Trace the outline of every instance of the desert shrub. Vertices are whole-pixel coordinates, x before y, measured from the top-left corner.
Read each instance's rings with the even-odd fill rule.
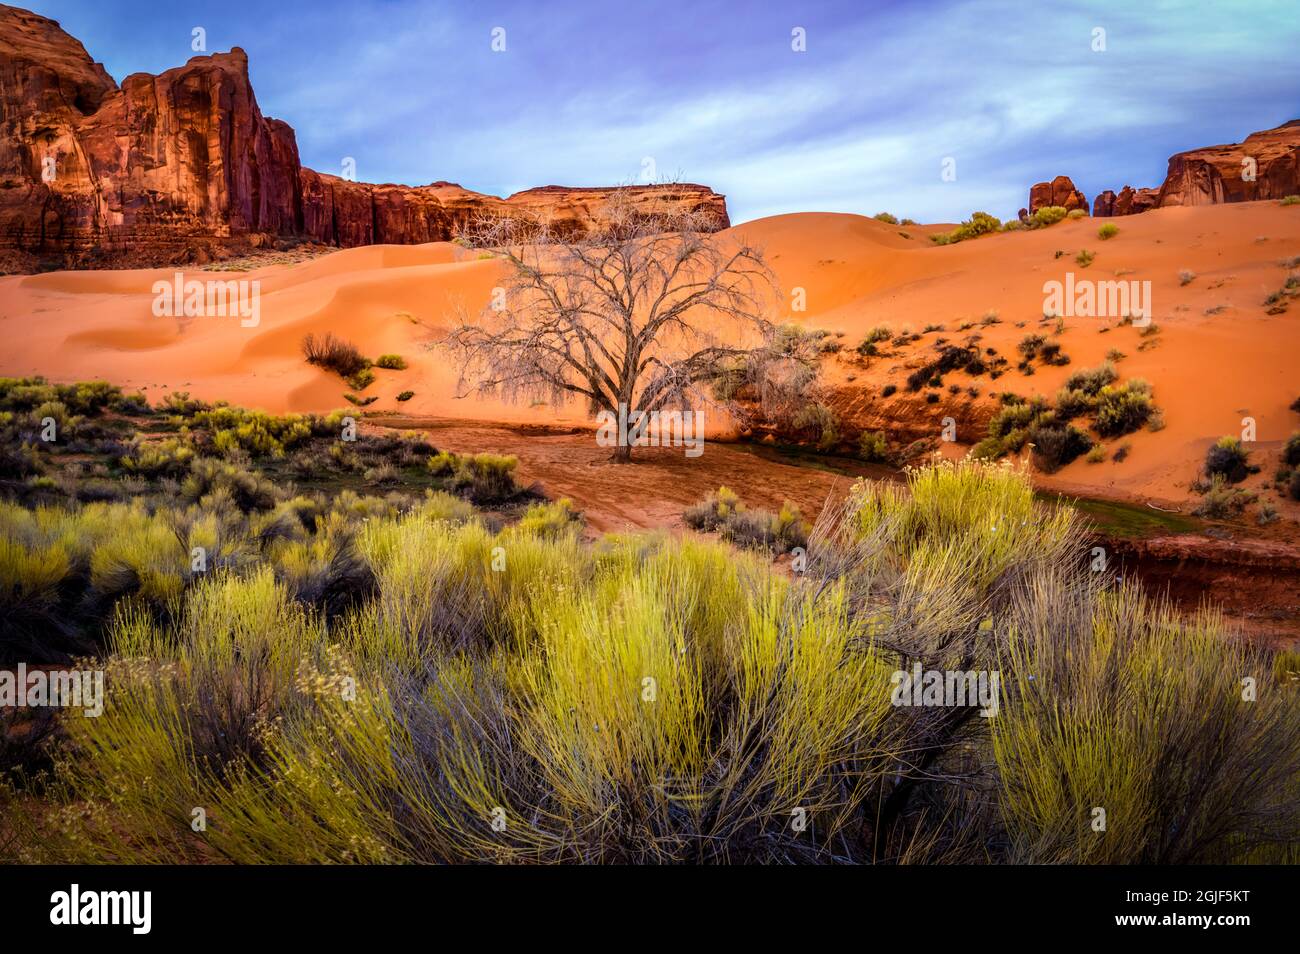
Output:
[[[1291,434],[1284,445],[1281,454],[1281,459],[1284,464],[1289,467],[1300,467],[1300,431],[1296,431]]]
[[[803,520],[797,507],[786,501],[778,514],[761,509],[742,509],[731,512],[720,526],[720,536],[725,541],[741,548],[767,550],[779,554],[807,545],[809,528]]]
[[[363,479],[368,483],[384,485],[398,482],[400,476],[396,468],[388,463],[382,463],[366,469],[363,473]]]
[[[734,514],[745,509],[737,495],[727,487],[722,486],[715,492],[710,492],[703,501],[688,508],[683,515],[684,522],[691,528],[707,532],[713,532]]]
[[[959,242],[986,234],[998,232],[1001,228],[1001,221],[996,217],[984,212],[975,212],[970,219],[964,221],[955,229],[950,232],[930,236],[936,244],[944,245]]]
[[[1240,513],[1253,499],[1253,495],[1236,488],[1231,487],[1223,475],[1217,473],[1212,476],[1210,485],[1205,491],[1201,501],[1193,511],[1196,515],[1210,519],[1227,519]]]
[[[887,341],[891,339],[894,334],[888,325],[879,325],[868,332],[863,341],[859,346],[857,350],[862,353],[865,348],[876,344],[882,341]]]
[[[870,462],[885,462],[888,458],[888,444],[886,436],[883,431],[874,433],[863,431],[859,437],[859,456],[864,460]]]
[[[484,453],[480,454],[460,455],[447,452],[441,452],[428,458],[427,467],[431,475],[447,479],[448,485],[453,489],[463,493],[476,504],[490,504],[503,502],[518,495],[519,489],[513,478],[513,472],[518,462],[516,457]]]
[[[409,390],[405,390],[396,395],[396,400],[400,402],[408,401],[414,396],[415,392]]]
[[[1291,473],[1288,483],[1288,494],[1291,499],[1300,501],[1300,468]]]
[[[1030,216],[1028,228],[1044,228],[1055,224],[1065,219],[1068,211],[1062,206],[1046,206],[1038,209]]]
[[[1138,430],[1148,422],[1155,410],[1148,383],[1140,379],[1133,379],[1119,386],[1105,386],[1098,392],[1095,423],[1096,432],[1104,437],[1116,437]]]
[[[123,394],[113,400],[110,405],[110,409],[119,414],[136,417],[152,414],[152,408],[147,397],[143,392],[138,391],[131,394]]]
[[[896,225],[900,224],[898,219],[890,213],[886,212],[880,212],[873,216],[875,220],[883,222],[890,225]]]
[[[60,618],[61,588],[72,570],[68,552],[58,542],[39,540],[23,541],[7,535],[0,535],[0,613],[4,620],[0,645],[0,663],[9,664],[17,661],[48,658],[57,653],[69,635],[66,620]],[[0,512],[8,530],[9,519],[4,512]],[[0,502],[0,508],[11,508],[16,505]]]
[[[1287,206],[1300,204],[1300,195],[1288,195],[1278,202],[1280,205]]]
[[[124,470],[131,474],[135,474],[147,478],[155,478],[164,476],[181,477],[188,473],[195,457],[193,449],[184,442],[175,438],[169,438],[162,441],[152,442],[137,442],[120,461]]]
[[[1061,350],[1061,344],[1056,341],[1048,341],[1043,344],[1039,351],[1038,356],[1045,364],[1055,366],[1063,366],[1070,362],[1070,357]]]
[[[302,351],[307,362],[333,372],[346,379],[352,377],[368,367],[368,362],[355,345],[328,332],[318,338],[314,333],[308,333],[302,341]]]
[[[1178,277],[1181,285],[1184,286],[1190,284],[1196,277],[1196,273],[1188,269],[1181,269],[1178,273]]]
[[[189,473],[180,484],[181,497],[188,502],[197,502],[213,494],[228,496],[241,511],[264,510],[272,508],[277,503],[277,491],[274,483],[268,479],[232,463],[210,458],[197,458],[192,461]]]
[[[1028,440],[1033,444],[1033,459],[1038,467],[1047,472],[1053,472],[1066,465],[1089,451],[1093,445],[1091,437],[1072,425],[1052,422],[1036,425],[1030,429]]]
[[[1071,220],[1081,219],[1088,216],[1087,211],[1082,209],[1072,209],[1067,214],[1067,218]]]
[[[794,416],[792,423],[796,429],[814,432],[817,449],[824,451],[832,450],[840,441],[839,419],[832,410],[820,402],[805,404]]]
[[[1100,365],[1094,368],[1081,369],[1072,373],[1067,379],[1063,389],[1069,391],[1077,391],[1089,396],[1095,397],[1103,388],[1117,380],[1118,374],[1110,360],[1106,360]]]
[[[567,497],[554,502],[538,503],[531,505],[513,528],[516,532],[550,537],[579,532],[583,524],[582,517],[574,511],[572,501]]]
[[[1248,453],[1237,438],[1225,435],[1212,445],[1207,452],[1204,467],[1205,473],[1212,477],[1218,476],[1228,483],[1236,483],[1245,479],[1248,474],[1247,464]]]
[[[1057,417],[1063,421],[1067,421],[1088,414],[1094,409],[1096,402],[1094,396],[1081,389],[1072,389],[1067,386],[1058,391],[1055,400],[1055,409]]]
[[[1090,266],[1095,259],[1095,253],[1089,250],[1083,249],[1078,252],[1075,258],[1076,264],[1084,268]]]
[[[369,367],[365,367],[346,378],[347,382],[351,388],[357,391],[363,390],[373,383],[376,377],[374,371]]]
[[[313,421],[305,415],[271,415],[265,412],[222,405],[194,413],[190,419],[191,429],[203,429],[211,433],[212,447],[223,456],[230,456],[238,449],[254,457],[283,457],[286,450],[301,446],[313,437]]]
[[[1025,606],[1023,638],[1013,640],[1004,664],[1011,674],[1009,694],[1021,704],[1007,706],[992,723],[993,745],[1000,771],[999,798],[1012,840],[1009,856],[1046,862],[1179,864],[1192,859],[1237,857],[1240,836],[1256,844],[1272,842],[1271,823],[1251,821],[1251,804],[1270,803],[1291,785],[1265,769],[1262,791],[1253,791],[1246,763],[1258,764],[1259,746],[1279,746],[1290,762],[1295,731],[1277,707],[1295,704],[1280,692],[1261,709],[1241,704],[1240,673],[1263,671],[1271,682],[1267,664],[1247,643],[1226,638],[1222,622],[1210,612],[1186,620],[1166,604],[1150,601],[1131,585],[1088,597],[1050,583]],[[1107,838],[1087,838],[1091,817],[1078,808],[1081,791],[1088,805],[1106,806]]]
[[[3,797],[7,857],[49,862],[795,862],[1223,863],[1284,858],[1299,829],[1300,734],[1290,660],[1233,637],[1211,612],[1186,619],[1129,585],[1110,586],[1078,561],[1092,540],[1071,508],[1041,505],[1022,471],[967,462],[914,469],[905,484],[859,482],[841,511],[807,541],[807,568],[797,574],[716,543],[632,534],[585,547],[570,533],[490,532],[478,521],[450,522],[435,513],[458,502],[429,500],[430,512],[374,516],[358,531],[354,554],[373,575],[372,589],[328,626],[293,590],[332,562],[329,551],[289,558],[298,538],[275,541],[284,569],[221,570],[188,585],[161,617],[125,602],[109,621],[108,700],[101,718],[65,720],[66,738],[42,799]],[[997,718],[979,720],[970,706],[899,707],[890,703],[897,677],[915,661],[926,667],[998,671],[1003,678]],[[736,537],[770,544],[774,526],[800,524],[793,510],[773,522],[736,522]],[[221,820],[196,841],[186,807],[197,803]],[[1108,837],[1098,838],[1081,806],[1107,805]],[[1240,703],[1241,673],[1258,678],[1257,701]],[[808,826],[792,830],[789,805],[805,807]],[[86,536],[47,513],[74,546]],[[506,571],[491,569],[496,546],[508,551]],[[504,830],[486,823],[504,810]]]
[[[405,370],[408,366],[406,361],[401,355],[395,354],[382,354],[374,362],[375,366],[382,369],[395,370]]]
[[[191,398],[188,392],[176,391],[168,394],[158,405],[158,411],[183,418],[189,418],[201,411],[209,410],[212,406],[206,402]]]
[[[1113,223],[1105,223],[1098,229],[1098,238],[1102,240],[1108,240],[1116,236],[1119,232],[1118,226]]]
[[[1085,457],[1089,464],[1096,464],[1103,463],[1106,459],[1107,454],[1104,446],[1100,444],[1095,444]]]
[[[1018,350],[1026,360],[1032,360],[1037,356],[1040,350],[1046,342],[1045,336],[1040,334],[1028,334],[1017,345]]]

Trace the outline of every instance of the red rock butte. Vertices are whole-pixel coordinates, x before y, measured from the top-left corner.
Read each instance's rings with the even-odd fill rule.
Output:
[[[293,128],[261,113],[249,80],[247,56],[241,48],[196,58],[158,75],[134,73],[118,84],[57,21],[0,4],[0,252],[40,257],[59,265],[164,264],[206,261],[216,246],[264,246],[284,237],[344,247],[374,244],[407,244],[449,240],[466,221],[482,213],[521,212],[544,217],[559,231],[584,229],[595,221],[603,200],[616,188],[633,193],[636,202],[663,203],[709,215],[720,229],[730,225],[724,196],[695,183],[585,189],[549,186],[499,198],[441,181],[418,187],[352,181],[301,166]]]
[[[1166,178],[1160,187],[1137,189],[1126,184],[1119,193],[1107,189],[1096,196],[1091,215],[1101,217],[1137,214],[1155,208],[1208,205],[1284,198],[1289,195],[1300,194],[1300,118],[1271,129],[1253,133],[1240,143],[1210,146],[1177,153],[1169,159]],[[1031,186],[1027,215],[1044,206],[1062,206],[1068,210],[1088,208],[1086,198],[1067,175]]]

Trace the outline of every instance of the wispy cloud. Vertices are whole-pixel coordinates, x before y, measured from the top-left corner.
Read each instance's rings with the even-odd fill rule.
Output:
[[[1066,3],[1047,8],[1021,2],[809,3],[791,11],[718,0],[649,5],[579,2],[454,5],[423,0],[254,3],[237,0],[158,6],[141,0],[113,4],[59,0],[32,6],[58,19],[117,75],[179,64],[187,57],[191,25],[205,25],[212,48],[245,47],[262,109],[296,127],[304,163],[333,172],[345,156],[355,157],[362,178],[416,184],[444,178],[498,194],[547,183],[590,185],[632,180],[651,156],[659,174],[679,174],[727,192],[734,220],[807,209],[897,213],[927,220],[954,220],[980,208],[1008,218],[1024,203],[1030,183],[1065,172],[1086,192],[1159,182],[1169,153],[1234,138],[1300,115],[1300,21],[1288,2]],[[793,52],[789,34],[796,25],[807,30],[807,52]],[[957,160],[957,181],[939,180],[943,157]],[[489,48],[494,26],[506,28],[506,52]],[[1106,51],[1092,50],[1093,29],[1106,30]]]

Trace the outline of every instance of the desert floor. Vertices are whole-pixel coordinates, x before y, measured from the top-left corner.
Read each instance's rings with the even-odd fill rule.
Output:
[[[1294,540],[1300,509],[1269,488],[1283,441],[1300,423],[1288,406],[1300,395],[1300,303],[1278,315],[1266,315],[1265,298],[1283,286],[1289,271],[1282,263],[1300,254],[1300,208],[1263,202],[1154,211],[1114,220],[1120,234],[1105,242],[1096,235],[1101,219],[1068,220],[1046,229],[999,234],[944,247],[928,240],[941,226],[894,226],[852,214],[806,213],[758,220],[732,229],[761,244],[781,284],[787,309],[797,288],[806,295],[806,308],[781,317],[842,335],[843,352],[828,356],[823,373],[849,429],[900,424],[939,432],[945,414],[960,421],[955,455],[979,439],[999,391],[1052,396],[1071,371],[1099,363],[1112,348],[1124,352],[1120,375],[1150,380],[1167,426],[1124,437],[1131,451],[1123,462],[1076,463],[1038,481],[1045,488],[1188,512],[1197,500],[1188,488],[1210,443],[1224,434],[1240,434],[1244,416],[1257,421],[1252,460],[1261,470],[1244,484],[1276,504],[1284,519],[1251,535]],[[368,355],[397,352],[410,362],[406,371],[382,371],[366,393],[379,396],[366,412],[398,412],[413,421],[440,421],[435,443],[453,450],[487,448],[521,455],[524,477],[576,487],[594,527],[679,526],[682,505],[724,481],[763,504],[790,498],[810,512],[852,478],[786,462],[766,449],[712,442],[694,461],[665,450],[642,454],[646,467],[604,467],[589,435],[585,408],[513,405],[457,395],[457,374],[447,355],[431,345],[460,312],[480,311],[501,279],[501,262],[449,243],[347,249],[308,261],[240,271],[192,270],[186,279],[243,279],[261,284],[260,322],[244,328],[237,317],[154,317],[152,285],[173,279],[174,270],[60,272],[0,278],[0,373],[64,380],[103,378],[159,398],[171,390],[272,411],[322,411],[345,406],[343,381],[304,362],[299,345],[307,332],[333,332],[354,342]],[[1017,341],[1032,332],[1051,334],[1054,324],[1043,322],[1044,281],[1063,280],[1067,270],[1079,278],[1151,281],[1155,335],[1107,318],[1067,318],[1059,340],[1072,363],[1026,375],[1014,368]],[[945,379],[964,388],[932,405],[902,387],[908,371],[932,355],[936,337],[960,342],[971,332],[1012,360],[1013,367],[996,381],[955,372]],[[885,357],[864,360],[853,350],[868,330],[881,324],[918,333],[931,324],[944,327]],[[1086,270],[1073,262],[1081,248],[1096,253]],[[889,382],[900,388],[888,399],[878,393]],[[409,388],[415,398],[399,404],[395,395]],[[721,438],[730,430],[724,421],[710,428]],[[842,461],[848,474],[867,472]]]

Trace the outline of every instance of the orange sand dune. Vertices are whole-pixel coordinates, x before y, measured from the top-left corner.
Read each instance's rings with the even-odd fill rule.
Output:
[[[1067,490],[1183,504],[1205,448],[1220,435],[1240,433],[1243,417],[1254,417],[1259,435],[1253,458],[1264,470],[1247,485],[1260,488],[1275,468],[1278,446],[1300,423],[1287,406],[1300,395],[1300,302],[1281,315],[1266,316],[1264,302],[1288,277],[1281,261],[1300,255],[1300,208],[1261,202],[1159,210],[1111,220],[1121,231],[1110,241],[1099,241],[1097,219],[1066,221],[1045,230],[999,234],[940,248],[928,239],[938,226],[892,226],[855,215],[809,213],[766,218],[727,230],[762,245],[781,285],[787,320],[843,333],[844,352],[827,360],[826,380],[889,418],[932,421],[936,436],[949,401],[973,403],[965,394],[928,405],[907,394],[902,382],[942,335],[955,344],[974,331],[1016,364],[1015,344],[1029,332],[1051,333],[1052,323],[1043,324],[1044,283],[1074,271],[1076,279],[1151,281],[1155,334],[1146,338],[1112,318],[1067,318],[1059,341],[1072,360],[1068,367],[1039,367],[1032,377],[1012,369],[996,381],[951,373],[945,382],[982,389],[974,403],[991,407],[996,392],[1052,395],[1072,370],[1100,362],[1111,348],[1125,352],[1120,374],[1150,380],[1167,426],[1123,438],[1132,451],[1123,463],[1075,463],[1042,482]],[[355,342],[367,355],[398,352],[411,364],[404,372],[377,370],[372,409],[480,421],[586,424],[585,408],[526,407],[455,396],[456,374],[445,355],[427,346],[461,309],[477,313],[502,278],[501,263],[445,242],[419,246],[370,246],[340,251],[312,261],[242,272],[186,271],[184,279],[261,282],[260,322],[243,328],[239,318],[162,318],[152,315],[153,282],[173,280],[170,270],[70,272],[0,278],[0,373],[68,380],[102,377],[157,397],[172,389],[280,412],[343,407],[344,382],[303,362],[299,344],[306,333],[334,332]],[[884,322],[896,331],[944,325],[895,357],[860,361],[852,351],[867,330]],[[788,311],[796,288],[804,291],[806,311]],[[1081,248],[1097,256],[1087,269],[1074,264]],[[981,438],[973,426],[957,436],[963,447]],[[900,386],[893,398],[878,397],[887,382]],[[1000,322],[981,327],[979,320],[992,309]],[[398,405],[395,394],[410,389],[416,398]],[[1197,277],[1183,285],[1178,273],[1186,268]]]

